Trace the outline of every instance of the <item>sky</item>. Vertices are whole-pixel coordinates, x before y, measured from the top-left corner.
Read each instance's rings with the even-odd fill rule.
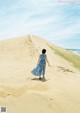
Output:
[[[30,34],[36,35],[46,39],[55,44],[65,48],[71,48],[80,49],[80,0],[0,0],[0,40],[8,39],[19,36],[24,36]]]

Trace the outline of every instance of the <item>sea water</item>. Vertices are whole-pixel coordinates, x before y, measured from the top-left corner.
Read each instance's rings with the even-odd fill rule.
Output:
[[[66,49],[69,50],[75,53],[76,54],[80,55],[80,49]]]

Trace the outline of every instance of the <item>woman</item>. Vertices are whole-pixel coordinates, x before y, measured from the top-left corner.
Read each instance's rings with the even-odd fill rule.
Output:
[[[44,53],[46,53],[46,49],[43,49],[42,52],[42,54],[40,54],[37,66],[36,68],[32,70],[32,74],[39,76],[39,79],[41,79],[41,75],[43,75],[43,78],[45,78],[45,74],[46,62],[46,60],[48,64],[50,67],[49,61],[48,63],[47,55]]]

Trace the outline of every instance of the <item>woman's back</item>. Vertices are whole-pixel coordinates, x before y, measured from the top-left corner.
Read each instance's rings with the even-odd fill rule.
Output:
[[[46,54],[41,54],[40,56],[40,60],[39,65],[42,66],[46,66],[46,59],[45,61],[46,57]]]
[[[46,58],[46,54],[41,54],[40,56],[40,60],[45,60]]]

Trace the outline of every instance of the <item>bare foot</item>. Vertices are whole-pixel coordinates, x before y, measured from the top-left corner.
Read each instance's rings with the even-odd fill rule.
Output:
[[[39,81],[40,80],[43,78],[39,77]]]

